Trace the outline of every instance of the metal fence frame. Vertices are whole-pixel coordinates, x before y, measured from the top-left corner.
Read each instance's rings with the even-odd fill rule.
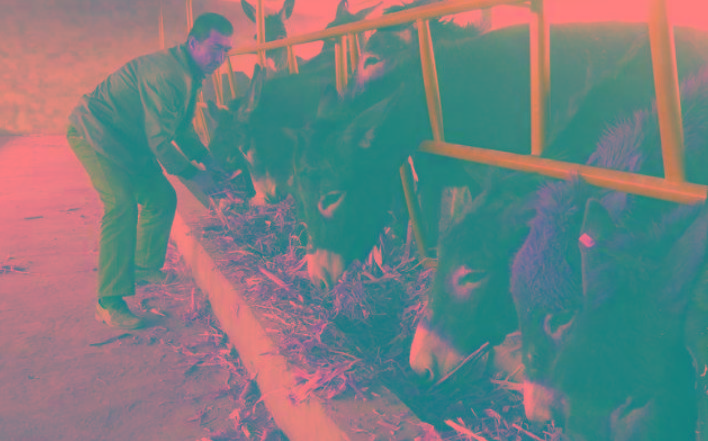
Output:
[[[544,0],[448,0],[306,34],[265,43],[262,0],[257,0],[257,44],[238,48],[229,53],[228,68],[231,96],[235,97],[230,56],[258,53],[260,65],[265,66],[265,50],[286,47],[290,73],[299,72],[292,46],[330,38],[338,38],[335,48],[335,65],[338,91],[347,86],[347,50],[351,66],[355,66],[359,55],[356,37],[359,32],[416,21],[418,29],[421,63],[433,138],[421,144],[419,150],[428,153],[558,178],[567,178],[576,173],[592,185],[680,203],[693,203],[706,200],[708,187],[685,182],[683,162],[684,141],[673,28],[668,23],[666,0],[651,0],[649,26],[650,40],[665,178],[658,178],[640,174],[624,172],[537,157],[543,152],[546,133],[548,98],[550,87],[550,27],[545,15]],[[502,151],[450,144],[444,141],[444,129],[433,47],[428,20],[436,17],[474,10],[485,9],[502,5],[527,6],[533,14],[530,26],[531,138],[531,151],[529,155],[514,154]],[[425,259],[428,255],[425,232],[421,225],[420,208],[414,195],[411,166],[407,163],[400,168],[401,178],[419,252]],[[217,105],[222,106],[223,86],[218,71],[213,78],[217,99]],[[203,114],[199,111],[196,122],[208,139]],[[192,25],[192,0],[187,0],[187,13],[188,27]],[[201,95],[200,111],[205,106]]]

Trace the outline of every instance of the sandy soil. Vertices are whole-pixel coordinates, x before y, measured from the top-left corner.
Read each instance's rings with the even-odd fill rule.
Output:
[[[175,248],[170,249],[167,265],[176,269],[181,279],[173,285],[142,288],[129,302],[135,312],[152,318],[149,329],[127,332],[108,328],[94,319],[96,293],[97,236],[101,213],[100,203],[84,172],[62,136],[0,138],[0,320],[0,441],[108,440],[210,440],[214,441],[254,439],[270,434],[269,440],[281,440],[271,419],[237,356],[225,343],[225,336],[213,325],[208,303],[191,279]]]

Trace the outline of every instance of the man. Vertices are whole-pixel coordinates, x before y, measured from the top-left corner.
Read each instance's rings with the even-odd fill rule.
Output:
[[[132,313],[122,297],[135,295],[135,283],[161,283],[170,280],[172,275],[162,271],[177,201],[175,190],[163,174],[160,163],[168,173],[192,180],[207,193],[213,190],[212,174],[219,175],[221,170],[195,133],[192,123],[198,91],[205,76],[212,73],[224,62],[231,47],[232,24],[220,14],[206,13],[196,19],[185,43],[166,50],[136,58],[112,74],[91,93],[84,95],[69,117],[68,142],[86,170],[104,206],[99,248],[97,319],[113,327],[135,329],[142,326],[142,320]],[[206,170],[195,167],[189,160],[200,161]]]

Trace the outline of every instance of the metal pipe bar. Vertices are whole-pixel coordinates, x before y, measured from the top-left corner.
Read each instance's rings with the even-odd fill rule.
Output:
[[[684,138],[678,80],[673,27],[669,24],[667,16],[667,9],[665,0],[652,0],[650,13],[649,30],[655,86],[657,110],[659,120],[665,178],[670,181],[679,182],[684,181]]]
[[[347,37],[348,46],[349,64],[349,72],[355,72],[360,57],[360,53],[359,34],[348,34]]]
[[[409,163],[406,161],[399,169],[406,202],[410,217],[419,254],[423,258],[428,258],[427,247],[427,240],[425,232],[422,226],[422,219],[421,210],[415,195],[412,172]]]
[[[347,41],[346,35],[341,35],[335,45],[335,62],[336,84],[337,91],[341,93],[346,87],[348,78],[347,63]]]
[[[236,97],[236,90],[234,82],[234,73],[231,61],[230,62],[230,57],[227,56],[228,77],[228,81],[230,90],[231,99],[234,100]]]
[[[298,65],[297,60],[294,53],[293,46],[287,46],[287,57],[289,70],[290,74],[295,74],[299,73],[299,69]]]
[[[188,33],[191,29],[193,25],[193,9],[192,0],[186,0],[186,13],[187,27],[187,31]]]
[[[217,105],[223,104],[223,82],[222,84],[220,69],[217,69],[211,76],[214,89],[215,97],[215,101]]]
[[[433,136],[436,141],[444,141],[444,132],[441,103],[439,89],[433,46],[428,21],[419,20],[417,22],[421,59],[421,63],[429,114]]]
[[[550,89],[550,28],[545,16],[544,0],[532,0],[532,10],[534,16],[529,23],[530,39],[530,56],[531,106],[531,154],[537,156],[541,155],[544,149],[547,125],[548,103],[548,97]]]
[[[397,25],[421,19],[425,20],[431,18],[501,5],[524,6],[528,0],[448,0],[380,16],[376,18],[342,25],[319,31],[260,44],[241,47],[231,51],[229,55],[239,55],[255,53],[261,50],[268,50],[341,36],[345,34],[362,32],[379,28]]]
[[[575,174],[579,175],[592,185],[615,190],[679,203],[690,204],[704,201],[708,193],[708,186],[684,182],[671,181],[662,178],[571,163],[532,156],[434,141],[424,141],[418,149],[423,152],[479,163],[526,172],[536,173],[547,176],[562,179],[568,179]]]
[[[440,141],[444,140],[442,112],[434,53],[428,20],[417,19],[416,23],[418,30],[421,65],[432,132],[435,140]],[[420,207],[414,193],[412,184],[413,180],[409,164],[404,164],[400,170],[401,178],[407,205],[420,255],[425,258],[427,254],[427,239],[421,222]]]
[[[208,146],[210,142],[210,138],[209,134],[208,129],[204,115],[204,109],[208,106],[204,103],[203,94],[200,90],[198,97],[198,102],[195,111],[196,117],[194,122],[198,131],[201,131],[205,139],[205,144]]]
[[[160,49],[163,50],[165,49],[165,42],[164,25],[163,2],[163,0],[160,0],[159,9],[158,35]]]
[[[263,0],[257,0],[256,5],[256,30],[257,44],[262,47],[265,42],[265,21],[263,4]],[[258,57],[258,61],[262,68],[266,69],[266,54],[265,49],[257,50]]]

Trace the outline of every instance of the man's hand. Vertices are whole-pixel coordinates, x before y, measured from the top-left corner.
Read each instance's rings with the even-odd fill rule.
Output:
[[[212,173],[215,178],[219,181],[226,179],[228,175],[221,165],[214,157],[210,152],[208,155],[203,158],[201,162],[205,167],[207,172]]]
[[[202,192],[206,195],[209,196],[214,193],[218,190],[210,172],[204,171],[199,170],[193,177],[189,179],[192,182],[197,185]]]

